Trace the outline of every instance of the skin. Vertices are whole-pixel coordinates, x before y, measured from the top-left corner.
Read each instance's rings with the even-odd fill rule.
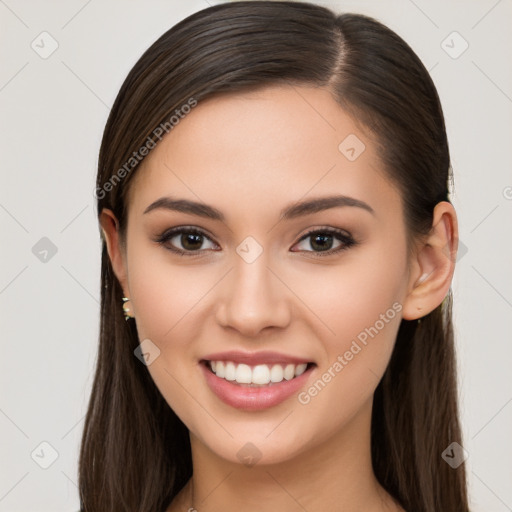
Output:
[[[453,274],[458,235],[456,212],[448,201],[436,205],[431,233],[415,245],[413,256],[407,258],[405,226],[400,193],[384,172],[371,137],[337,104],[327,89],[322,88],[274,86],[252,92],[218,96],[201,102],[146,158],[130,189],[126,245],[121,244],[116,217],[107,209],[99,215],[112,264],[134,315],[140,340],[149,338],[162,352],[147,368],[162,394],[190,431],[194,475],[167,511],[259,510],[300,511],[342,510],[346,512],[403,511],[377,482],[371,466],[370,431],[373,395],[390,359],[401,319],[418,319],[436,308],[448,293]],[[402,308],[308,404],[299,403],[296,393],[282,403],[262,411],[243,411],[224,404],[207,386],[198,361],[210,352],[237,349],[247,351],[271,350],[307,358],[317,364],[303,390],[319,379],[365,328],[373,325],[396,302]],[[342,194],[362,200],[373,208],[374,214],[358,207],[337,207],[289,220],[278,220],[281,209],[300,200]],[[199,257],[178,256],[154,239],[168,228],[192,225],[206,232]],[[225,215],[224,222],[163,209],[142,213],[154,200],[167,195],[211,204]],[[313,237],[302,239],[309,229],[328,227],[342,229],[359,243],[343,251],[322,257]],[[348,134],[355,134],[367,147],[355,161],[350,161],[337,148]],[[250,235],[264,248],[262,254],[250,264],[237,254],[236,247]],[[248,441],[257,447],[261,457],[253,467],[242,464],[236,454]],[[183,248],[178,235],[166,244]],[[332,238],[333,250],[343,243]]]

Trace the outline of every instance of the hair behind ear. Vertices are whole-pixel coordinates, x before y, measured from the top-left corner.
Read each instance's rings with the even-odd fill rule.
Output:
[[[451,289],[442,304],[418,322],[403,320],[398,333],[395,348],[387,369],[375,392],[372,416],[372,456],[375,474],[380,483],[393,495],[400,498],[401,504],[409,512],[438,512],[443,511],[468,512],[467,496],[461,496],[460,491],[467,484],[464,463],[454,470],[440,455],[453,441],[463,445],[458,417],[458,402],[456,392],[456,362],[451,315],[452,307],[452,294]]]

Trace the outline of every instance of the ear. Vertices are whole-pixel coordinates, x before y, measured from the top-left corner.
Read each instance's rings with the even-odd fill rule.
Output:
[[[101,213],[99,219],[104,239],[107,245],[107,249],[114,273],[119,281],[125,297],[130,297],[127,278],[126,263],[126,257],[119,233],[119,224],[117,219],[113,212],[109,209],[104,208]]]
[[[411,264],[410,280],[408,284],[408,293],[403,304],[403,318],[407,320],[415,320],[428,314],[442,303],[450,288],[454,271],[458,245],[458,227],[456,214],[452,204],[446,201],[441,201],[434,208],[432,228],[427,237],[421,243]]]

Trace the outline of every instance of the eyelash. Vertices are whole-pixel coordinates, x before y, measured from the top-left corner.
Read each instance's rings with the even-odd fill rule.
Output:
[[[321,258],[331,256],[353,247],[358,244],[351,235],[344,232],[338,229],[325,227],[327,228],[316,228],[309,231],[300,238],[299,243],[314,235],[323,234],[332,236],[337,239],[342,243],[338,248],[321,251],[308,250],[304,251],[292,251],[295,252],[305,252],[312,253],[313,258]],[[172,252],[181,256],[194,257],[200,256],[204,250],[192,251],[183,250],[166,244],[177,235],[184,234],[192,234],[204,237],[213,242],[207,234],[201,230],[193,227],[180,227],[170,229],[162,233],[155,241]]]
[[[348,249],[358,244],[352,236],[338,229],[332,228],[316,228],[307,232],[297,243],[299,243],[313,235],[320,234],[325,234],[333,236],[343,243],[337,249],[330,249],[326,251],[292,251],[295,252],[306,252],[314,254],[314,257],[323,257],[330,256]],[[203,250],[193,251],[182,250],[173,246],[166,245],[169,241],[177,235],[184,234],[192,234],[202,236],[213,242],[207,234],[201,230],[193,227],[179,227],[166,230],[154,240],[172,252],[182,256],[193,257],[199,256]]]

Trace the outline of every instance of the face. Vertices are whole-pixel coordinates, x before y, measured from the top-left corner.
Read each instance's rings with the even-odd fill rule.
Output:
[[[376,388],[390,359],[402,315],[401,310],[409,284],[405,228],[400,193],[384,174],[374,143],[337,103],[326,89],[303,87],[271,87],[255,92],[221,96],[200,102],[149,155],[132,183],[129,200],[123,287],[128,296],[140,338],[155,358],[147,368],[165,399],[188,428],[195,439],[221,457],[238,463],[251,442],[264,464],[284,461],[344,433],[364,410],[367,414]]]

